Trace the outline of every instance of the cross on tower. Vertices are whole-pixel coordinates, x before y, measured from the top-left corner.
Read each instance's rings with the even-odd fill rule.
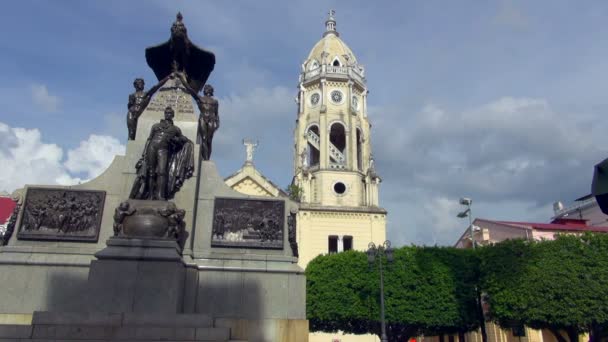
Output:
[[[254,152],[257,146],[258,146],[258,142],[253,142],[252,140],[248,139],[243,139],[243,144],[246,148],[246,159],[245,163],[248,164],[252,164],[253,162],[253,158]]]

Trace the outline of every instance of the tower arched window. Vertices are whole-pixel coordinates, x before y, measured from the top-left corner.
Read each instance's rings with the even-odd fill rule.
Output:
[[[332,162],[337,164],[342,165],[346,164],[346,159],[344,154],[346,150],[346,136],[345,127],[340,123],[335,123],[331,124],[330,131],[330,139],[329,154]]]
[[[311,167],[314,166],[319,165],[320,155],[319,147],[320,143],[320,138],[319,129],[317,125],[313,125],[308,128],[307,135],[307,146],[308,158]]]
[[[341,65],[341,64],[338,58],[337,57],[333,60],[332,65],[336,67],[340,67]]]
[[[313,60],[313,61],[309,63],[309,67],[308,70],[311,71],[317,69],[319,66],[319,64],[317,60]]]
[[[356,128],[356,135],[357,147],[356,145],[357,151],[356,149],[357,157],[357,166],[358,170],[362,170],[363,167],[362,162],[362,150],[363,136],[360,128]]]

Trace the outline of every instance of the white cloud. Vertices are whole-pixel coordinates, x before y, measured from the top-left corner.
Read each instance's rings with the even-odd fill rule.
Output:
[[[0,123],[0,182],[0,189],[11,192],[16,189],[22,187],[26,184],[65,185],[77,184],[84,178],[88,179],[96,176],[104,170],[110,163],[114,155],[124,152],[124,148],[114,137],[92,135],[77,148],[67,152],[68,158],[64,162],[64,152],[62,148],[54,144],[44,142],[38,129],[13,128],[3,123]],[[80,173],[84,177],[79,177]]]
[[[582,126],[576,115],[568,115],[554,111],[545,99],[514,98],[505,97],[469,110],[451,112],[431,104],[401,123],[392,115],[377,120],[375,136],[375,143],[379,145],[378,158],[381,168],[383,160],[387,164],[384,169],[387,183],[392,176],[407,175],[408,184],[457,197],[459,193],[472,192],[488,198],[523,199],[544,204],[561,191],[554,186],[567,177],[570,181],[562,185],[571,193],[577,189],[582,193],[589,191],[584,181],[589,180],[593,164],[598,161],[606,151],[608,140],[603,133],[606,125],[598,122],[592,129]],[[396,129],[403,133],[394,139]],[[405,160],[400,156],[409,156]]]
[[[125,155],[125,146],[121,144],[119,140],[110,136],[102,136],[93,134],[85,141],[82,140],[78,148],[68,151],[68,157],[64,164],[67,170],[72,173],[83,173],[86,179],[90,179],[102,173],[112,161],[116,155]]]
[[[458,197],[465,196],[473,198],[475,203],[474,217],[497,218],[505,220],[533,220],[548,221],[552,214],[551,203],[558,200],[570,201],[589,192],[594,164],[605,158],[608,153],[608,139],[604,133],[608,128],[605,122],[597,121],[590,127],[583,116],[555,111],[545,99],[504,97],[466,110],[454,111],[431,103],[411,116],[395,111],[381,110],[383,115],[374,118],[374,142],[379,172],[383,176],[382,203],[389,211],[391,238],[403,242],[452,244],[466,226],[465,222],[454,217],[459,212]],[[405,230],[396,228],[407,223]]]
[[[42,84],[33,84],[30,88],[31,92],[32,100],[38,107],[46,112],[57,112],[61,103],[61,99],[57,96],[50,94],[46,86]]]

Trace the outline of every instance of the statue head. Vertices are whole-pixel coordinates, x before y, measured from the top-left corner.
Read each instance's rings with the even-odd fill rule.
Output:
[[[214,92],[214,88],[209,84],[205,84],[204,88],[203,89],[203,94],[206,96],[213,96]]]
[[[124,201],[119,204],[119,210],[123,211],[127,211],[129,209],[130,205],[128,201]]]
[[[167,120],[171,120],[173,119],[175,114],[174,111],[171,106],[167,106],[164,112],[165,118]]]
[[[176,17],[176,21],[172,24],[171,31],[171,38],[179,37],[182,38],[186,38],[187,36],[187,30],[185,26],[182,21],[183,17],[180,11],[177,15]]]
[[[144,80],[141,78],[136,78],[133,83],[134,88],[138,91],[142,91],[144,90],[145,84]]]

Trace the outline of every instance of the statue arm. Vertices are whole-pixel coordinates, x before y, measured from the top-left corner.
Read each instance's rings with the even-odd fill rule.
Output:
[[[130,111],[131,107],[135,104],[135,98],[134,94],[130,94],[129,96],[128,103],[128,108]]]
[[[150,98],[155,92],[163,86],[170,77],[172,75],[168,75],[170,76],[167,76],[160,81],[146,92],[146,98]]]
[[[219,102],[216,102],[216,129],[219,129],[220,125],[219,107]]]
[[[198,94],[189,84],[182,73],[177,73],[178,76],[184,86],[188,92],[197,102],[197,105],[200,101]]]
[[[178,128],[178,134],[176,136],[177,140],[178,140],[180,145],[186,144],[186,143],[190,141],[190,139],[184,135],[182,134],[181,129]]]

